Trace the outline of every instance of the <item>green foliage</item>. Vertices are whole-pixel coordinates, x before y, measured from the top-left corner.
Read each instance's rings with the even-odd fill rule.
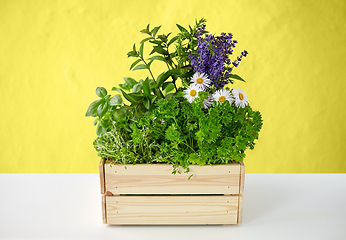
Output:
[[[190,164],[204,165],[209,164],[226,164],[235,161],[239,162],[244,160],[246,148],[253,149],[260,130],[262,126],[262,121],[260,112],[252,110],[249,104],[242,109],[227,101],[221,104],[214,101],[213,106],[208,109],[204,108],[203,102],[210,94],[215,93],[216,87],[210,86],[207,92],[201,91],[193,103],[189,103],[184,97],[184,89],[189,86],[191,77],[194,73],[190,63],[189,54],[196,54],[198,45],[196,33],[203,34],[208,33],[204,29],[206,20],[202,19],[196,22],[195,26],[186,28],[177,24],[179,32],[175,37],[170,34],[159,34],[160,26],[150,28],[150,24],[139,32],[147,35],[138,45],[134,44],[127,56],[135,59],[129,69],[133,71],[142,70],[148,75],[144,78],[139,80],[124,76],[124,82],[111,90],[117,92],[112,97],[103,86],[96,89],[96,95],[100,98],[91,103],[85,115],[95,117],[94,125],[98,136],[94,142],[94,146],[100,157],[110,160],[114,163],[126,164],[149,163],[169,163],[173,165],[173,173],[179,172],[177,167],[182,166],[188,173]],[[150,66],[158,61],[165,63],[168,69],[155,77]],[[232,84],[234,79],[244,81],[241,77],[235,74],[230,74],[229,79]],[[149,56],[144,56],[144,50],[147,45],[152,46]],[[177,79],[182,80],[182,87],[177,89]]]
[[[174,166],[181,166],[187,169],[190,164],[197,164],[201,165],[210,164],[226,164],[235,161],[241,162],[245,156],[245,150],[248,148],[253,149],[255,145],[254,139],[258,139],[258,133],[262,126],[262,121],[260,113],[252,110],[250,106],[243,108],[239,108],[234,105],[230,105],[228,101],[221,104],[214,102],[215,107],[207,109],[202,109],[202,98],[198,98],[197,101],[191,104],[182,98],[182,93],[181,92],[167,99],[162,99],[157,102],[156,107],[152,113],[144,116],[133,125],[137,127],[132,135],[134,143],[139,143],[145,141],[148,135],[152,137],[154,142],[160,143],[159,148],[159,155],[162,157],[160,161],[170,163]],[[138,134],[139,129],[143,129],[147,129],[146,135]]]
[[[158,144],[152,141],[148,135],[149,131],[136,129],[138,130],[133,131],[133,140],[129,139],[127,135],[116,129],[116,127],[112,127],[111,130],[105,133],[100,136],[93,142],[94,148],[98,151],[98,155],[102,158],[109,160],[111,160],[113,164],[134,164],[153,163],[158,162],[157,156]],[[146,137],[143,141],[137,141],[140,139],[139,136]]]
[[[167,34],[157,35],[161,26],[150,29],[149,23],[146,28],[140,31],[148,36],[140,42],[140,46],[138,50],[135,43],[132,48],[132,50],[126,55],[137,59],[130,65],[130,70],[148,70],[149,76],[144,80],[136,80],[130,77],[124,77],[124,83],[112,88],[113,91],[117,91],[121,95],[107,95],[107,90],[101,86],[96,89],[96,95],[102,99],[93,102],[89,107],[86,113],[86,116],[96,117],[98,121],[96,132],[99,137],[109,131],[113,125],[120,129],[126,130],[129,133],[131,133],[130,125],[135,121],[155,108],[155,102],[160,99],[171,96],[169,93],[174,93],[178,90],[176,84],[177,79],[181,79],[186,82],[186,78],[191,72],[191,67],[186,60],[187,58],[187,53],[181,54],[189,47],[195,49],[197,45],[196,39],[194,36],[197,30],[206,20],[203,19],[197,22],[194,28],[188,27],[192,30],[189,32],[181,26],[176,25],[181,32],[176,36],[170,38],[171,33]],[[160,74],[155,78],[151,70],[151,64],[156,61],[166,62],[168,70]],[[144,55],[144,47],[145,43],[152,44],[152,50],[150,54],[158,54],[145,59]],[[172,52],[171,44],[179,42],[179,43]],[[187,45],[182,42],[188,41]],[[128,101],[127,104],[124,100]]]

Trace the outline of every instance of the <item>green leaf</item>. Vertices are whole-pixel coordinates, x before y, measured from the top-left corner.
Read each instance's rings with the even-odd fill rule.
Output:
[[[167,41],[168,40],[166,35],[159,35],[158,37],[162,42],[166,43]]]
[[[133,51],[136,52],[138,52],[136,50],[135,43],[133,46]]]
[[[101,97],[99,98],[104,98],[107,94],[107,90],[105,88],[101,87],[97,87],[96,92],[97,96]]]
[[[170,92],[170,91],[174,90],[174,84],[170,82],[167,82],[162,85],[162,89],[164,89],[166,93]]]
[[[146,68],[149,69],[150,69],[150,67],[152,63],[154,60],[151,60],[148,64],[147,62]]]
[[[137,93],[141,91],[142,90],[142,86],[139,82],[138,84],[134,85],[132,89],[132,93]]]
[[[107,121],[103,120],[105,119],[100,119],[99,122],[101,126],[105,129],[107,129],[107,126],[110,125],[106,123],[110,121],[105,120]]]
[[[239,76],[235,74],[231,74],[230,73],[229,78],[231,78],[245,82],[246,81]]]
[[[119,84],[119,86],[123,89],[127,91],[130,91],[137,82],[135,79],[128,77],[124,77],[125,83],[123,84]]]
[[[87,110],[86,114],[85,115],[85,116],[89,116],[96,117],[97,115],[97,110],[98,106],[102,103],[102,100],[97,100],[93,102],[92,102]]]
[[[151,54],[156,52],[160,54],[167,55],[168,55],[168,52],[161,46],[154,46],[153,49],[150,54],[151,56]]]
[[[151,37],[150,37],[143,39],[140,43],[142,44],[143,43],[154,38]]]
[[[144,29],[139,32],[144,33],[150,35],[150,32],[146,29]]]
[[[93,123],[94,126],[96,126],[99,121],[97,118],[96,118]]]
[[[174,94],[176,93],[170,93],[164,96],[166,97],[164,98],[168,99],[176,95]]]
[[[127,112],[125,108],[123,107],[119,109],[116,109],[113,114],[114,118],[117,122],[124,122],[126,119],[126,114]]]
[[[155,36],[160,28],[161,28],[161,26],[157,26],[159,27],[155,27],[151,32],[151,34],[154,38]]]
[[[205,165],[205,162],[201,159],[197,153],[191,153],[188,160],[189,162],[200,165],[201,166]]]
[[[178,39],[178,36],[173,37],[168,43],[167,46],[169,46],[173,43]]]
[[[170,70],[164,73],[159,75],[157,78],[158,86],[160,87],[168,78],[174,74],[180,74],[180,70],[176,69],[171,69],[173,70]]]
[[[158,84],[152,84],[154,85],[150,85],[150,89],[153,89],[158,87]]]
[[[133,104],[136,104],[143,98],[137,95],[138,94],[134,94],[132,93],[128,94],[123,91],[122,92],[122,93],[125,98],[126,99]]]
[[[123,89],[124,90],[129,91],[132,89],[127,85],[129,84],[125,83],[123,84],[119,84],[119,85],[121,89],[117,88],[120,90],[120,93],[122,93],[121,90]]]
[[[143,69],[147,69],[146,65],[144,64],[140,64],[136,66],[133,70],[133,71]]]
[[[126,99],[130,102],[134,104],[135,104],[138,102],[128,94],[121,90],[123,95],[125,98]]]
[[[130,70],[138,64],[141,60],[142,59],[138,59],[133,63],[132,64],[130,68]]]
[[[149,27],[150,24],[148,24],[146,29],[141,30],[140,32],[147,34],[151,35],[150,34]]]
[[[152,61],[153,60],[157,60],[165,62],[165,58],[162,56],[153,56],[147,59]]]
[[[137,57],[140,55],[135,51],[131,51],[127,53],[127,56],[130,57]]]
[[[185,28],[178,24],[176,24],[179,29],[182,33],[184,32],[188,32]]]
[[[150,100],[147,98],[145,98],[143,102],[143,103],[145,107],[145,108],[149,110],[150,106]]]
[[[145,42],[141,43],[139,53],[142,58],[143,58],[143,51],[144,47],[144,43]]]
[[[110,106],[115,106],[122,105],[123,103],[122,97],[120,95],[117,95],[113,96],[110,100]]]
[[[104,102],[100,104],[97,109],[97,113],[100,118],[102,118],[108,110],[108,103],[106,102]]]
[[[143,93],[146,95],[150,95],[150,94],[149,79],[147,78],[143,83]]]
[[[151,40],[148,42],[159,45],[161,46],[162,42],[163,41],[155,40]]]
[[[124,79],[127,85],[131,88],[136,84],[137,84],[137,81],[134,79],[129,77],[125,77],[122,79]]]
[[[157,96],[155,95],[151,95],[149,96],[148,96],[152,104],[154,103],[157,98]]]
[[[96,133],[98,137],[99,135],[99,137],[106,133],[106,130],[99,124],[96,129]]]

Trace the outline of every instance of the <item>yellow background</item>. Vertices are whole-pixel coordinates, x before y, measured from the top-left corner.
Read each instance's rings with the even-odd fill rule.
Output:
[[[153,26],[163,25],[159,33],[177,32],[176,22],[183,26],[193,25],[196,18],[206,17],[209,32],[218,35],[222,32],[231,32],[239,42],[235,52],[237,56],[244,49],[250,53],[235,71],[247,81],[246,85],[238,82],[234,85],[243,88],[249,97],[251,106],[262,113],[265,122],[254,151],[248,150],[245,161],[247,173],[346,173],[345,123],[346,76],[346,1],[288,1],[282,0],[244,1],[210,1],[200,0],[158,1],[110,0],[98,1],[0,0],[0,110],[1,114],[0,135],[0,173],[96,173],[99,159],[91,143],[96,137],[93,119],[84,117],[89,104],[96,99],[95,88],[102,85],[110,92],[111,88],[122,82],[124,77],[145,78],[147,73],[142,71],[130,72],[129,68],[134,59],[127,59],[126,53],[145,36],[139,32],[149,23]],[[154,75],[165,69],[160,65],[154,65]]]

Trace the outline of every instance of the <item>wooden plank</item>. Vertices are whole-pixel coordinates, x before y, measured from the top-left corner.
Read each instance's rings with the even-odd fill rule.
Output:
[[[237,222],[238,224],[242,223],[242,219],[243,203],[243,195],[239,195],[238,198],[238,214],[237,218],[238,216]]]
[[[237,219],[238,224],[242,223],[242,219],[243,203],[243,194],[244,190],[245,176],[245,167],[243,162],[241,162],[240,169],[240,181],[239,188],[238,209],[238,221]]]
[[[103,223],[106,224],[107,224],[107,220],[106,207],[106,199],[105,195],[102,195],[101,199],[102,209],[102,215]]]
[[[100,184],[100,188],[101,194],[105,194],[105,180],[104,165],[104,159],[101,159],[99,163],[99,170]]]
[[[124,225],[150,225],[179,225],[202,224],[237,224],[238,220],[238,196],[205,196],[200,196],[106,196],[107,206],[107,224]]]
[[[245,167],[243,162],[241,162],[240,167],[240,179],[239,190],[239,194],[243,194],[244,190],[245,176]]]
[[[240,172],[240,163],[234,163],[236,164],[205,166],[191,165],[189,174],[172,174],[172,166],[165,164],[150,164],[128,165],[126,170],[123,165],[115,165],[105,164],[105,178],[106,192],[110,192],[114,195],[123,194],[239,194]],[[192,174],[194,175],[189,181],[188,178]]]

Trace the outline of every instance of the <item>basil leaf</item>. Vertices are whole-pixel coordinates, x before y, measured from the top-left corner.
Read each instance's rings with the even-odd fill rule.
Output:
[[[105,88],[101,87],[97,87],[96,92],[97,96],[99,96],[101,98],[105,97],[107,94],[107,90]]]
[[[109,104],[110,102],[110,106],[115,106],[122,105],[123,103],[122,97],[120,95],[116,95],[111,98]]]

